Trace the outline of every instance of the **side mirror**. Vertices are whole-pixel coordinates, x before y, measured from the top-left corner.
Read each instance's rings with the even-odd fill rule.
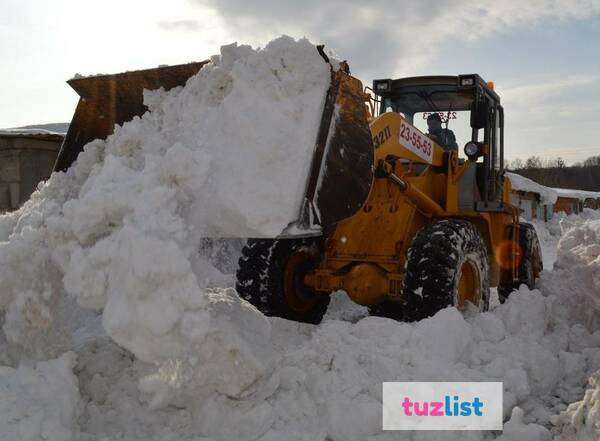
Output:
[[[485,128],[489,117],[490,109],[489,102],[486,100],[479,101],[474,101],[471,106],[471,120],[470,124],[473,129],[481,129]]]

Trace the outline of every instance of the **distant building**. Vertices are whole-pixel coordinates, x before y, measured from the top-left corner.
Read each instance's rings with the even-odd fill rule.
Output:
[[[64,137],[64,134],[38,129],[11,129],[7,130],[0,130],[0,212],[12,211],[21,206],[32,195],[40,181],[45,180],[50,176]]]
[[[554,190],[539,184],[525,177],[513,173],[507,172],[507,176],[511,182],[511,204],[521,209],[521,216],[525,219],[530,221],[536,219],[547,221],[551,219],[554,211],[554,205],[557,200],[558,196]]]
[[[583,208],[583,204],[578,197],[563,195],[558,197],[558,199],[554,207],[554,213],[563,212],[567,214],[577,214],[581,212]]]
[[[582,208],[599,209],[600,207],[600,192],[596,192],[580,190],[556,188],[555,190],[558,194],[559,198],[557,202],[557,207],[555,207],[555,212],[563,211],[568,214],[577,214],[584,210]]]
[[[592,197],[589,197],[584,200],[583,204],[584,208],[596,209],[600,209],[600,197],[596,198]]]

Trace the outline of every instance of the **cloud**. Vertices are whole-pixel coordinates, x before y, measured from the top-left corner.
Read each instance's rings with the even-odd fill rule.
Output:
[[[316,0],[290,1],[265,0],[186,0],[204,14],[208,11],[219,19],[221,29],[233,40],[258,46],[279,35],[305,36],[315,43],[322,43],[337,53],[339,57],[348,60],[353,74],[368,84],[374,78],[435,74],[441,65],[447,65],[449,60],[444,59],[447,48],[460,47],[484,40],[496,39],[501,45],[503,36],[515,31],[546,31],[565,22],[589,18],[600,14],[600,0],[481,0],[474,2],[459,0],[423,0],[419,1],[397,0]],[[597,124],[591,114],[600,114],[599,77],[579,74],[559,77],[519,78],[523,83],[510,88],[498,89],[506,108],[507,154],[512,157],[536,154],[547,156],[559,151],[571,158],[587,154],[598,138]],[[484,66],[498,54],[490,53],[481,62]],[[506,64],[510,67],[512,60],[507,59]],[[543,59],[538,68],[543,71]]]
[[[552,100],[561,95],[570,94],[575,90],[579,89],[588,90],[591,88],[600,87],[600,75],[591,75],[578,74],[542,79],[530,84],[521,85],[507,88],[502,91],[502,95],[505,101],[510,101],[519,106],[530,107],[532,103],[543,103]]]
[[[587,17],[600,12],[600,0],[528,0],[481,0],[477,2],[465,2],[461,0],[424,0],[420,1],[394,0],[374,0],[368,3],[361,0],[307,0],[301,1],[255,0],[250,2],[243,0],[188,0],[193,3],[211,8],[219,14],[231,34],[244,41],[265,41],[277,35],[307,36],[314,42],[324,43],[350,61],[350,66],[358,75],[367,78],[418,74],[440,54],[440,50],[444,45],[487,38],[512,28],[537,25],[546,20],[562,20]]]
[[[168,21],[166,20],[156,21],[157,26],[162,29],[166,31],[174,31],[194,32],[201,28],[201,23],[197,20],[176,20]]]
[[[598,125],[597,120],[600,113],[600,75],[576,74],[538,78],[533,82],[500,90],[506,112],[507,144],[510,156],[526,157],[534,154],[544,157],[552,157],[561,156],[571,162],[584,159],[598,151]]]
[[[548,130],[556,129],[559,125],[566,129],[572,130],[575,126],[580,133],[588,127],[597,128],[597,117],[600,113],[600,75],[584,75],[579,74],[538,79],[536,82],[505,89],[499,91],[506,109],[511,111],[507,113],[507,121],[525,130],[539,129]]]

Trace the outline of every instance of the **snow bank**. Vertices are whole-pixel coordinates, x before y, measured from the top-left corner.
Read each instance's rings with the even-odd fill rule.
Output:
[[[536,193],[540,195],[540,200],[542,204],[554,204],[558,198],[557,192],[553,189],[542,185],[530,179],[514,173],[507,172],[506,175],[511,181],[512,189],[517,191],[530,192]]]
[[[600,328],[600,220],[580,221],[576,223],[572,218],[564,217],[560,223],[565,230],[558,244],[556,261],[554,265],[554,271],[542,279],[542,288],[555,294],[560,302],[566,306],[571,322],[585,325],[590,331]]]
[[[433,317],[417,323],[401,323],[378,317],[366,317],[355,323],[329,319],[317,327],[271,318],[271,335],[259,358],[265,367],[263,376],[241,395],[229,396],[227,391],[205,390],[198,398],[172,402],[179,405],[152,411],[135,400],[134,378],[130,369],[120,368],[119,378],[98,378],[92,388],[91,381],[85,381],[81,391],[100,390],[88,401],[80,430],[101,439],[115,433],[128,433],[132,439],[195,439],[201,435],[216,440],[298,441],[303,440],[361,441],[369,439],[390,440],[439,441],[439,432],[403,433],[381,431],[381,381],[502,381],[504,385],[504,412],[506,418],[513,417],[505,425],[502,441],[545,441],[550,418],[565,409],[566,403],[581,399],[585,378],[600,362],[600,333],[592,334],[580,325],[568,325],[557,299],[523,287],[509,298],[508,302],[489,312],[465,317],[453,308],[444,309]],[[443,441],[480,441],[494,439],[491,432],[446,432]],[[345,309],[342,298],[338,296],[340,305],[334,305],[330,315]],[[224,374],[237,378],[220,359]],[[134,424],[119,416],[126,409]],[[182,377],[165,373],[176,385]],[[157,385],[165,384],[165,379],[158,379]],[[205,363],[206,354],[198,353]],[[516,405],[524,411],[512,410]]]
[[[0,366],[0,440],[7,441],[32,441],[36,440],[55,441],[70,441],[73,437],[73,430],[75,426],[76,410],[79,399],[79,393],[76,379],[71,370],[75,364],[75,354],[67,353],[57,359],[38,363],[35,368],[22,366],[16,369],[10,367]]]

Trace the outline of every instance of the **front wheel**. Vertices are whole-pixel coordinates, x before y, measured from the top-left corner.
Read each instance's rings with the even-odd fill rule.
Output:
[[[402,298],[400,302],[385,302],[374,309],[382,315],[390,315],[385,313],[387,307],[389,312],[398,311],[404,320],[419,320],[433,315],[447,306],[454,306],[460,310],[466,309],[469,302],[482,312],[489,309],[489,265],[487,248],[477,228],[469,221],[454,219],[446,219],[431,224],[421,229],[414,239],[408,252],[407,261]]]
[[[316,324],[320,322],[329,304],[329,296],[325,294],[320,294],[304,283],[304,277],[317,268],[321,258],[322,248],[322,238],[305,238],[303,239],[251,239],[244,248],[239,263],[236,288],[240,296],[251,303],[266,315],[275,316],[297,321]]]

